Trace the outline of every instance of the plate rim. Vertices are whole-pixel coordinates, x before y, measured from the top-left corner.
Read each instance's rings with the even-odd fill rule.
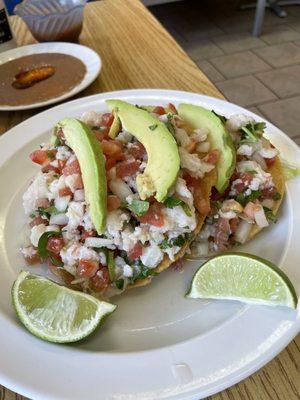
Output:
[[[177,95],[185,95],[200,99],[213,101],[221,104],[228,103],[224,100],[188,92],[161,89],[133,89],[129,90],[117,91],[103,93],[85,97],[62,104],[40,113],[22,122],[5,133],[0,139],[0,143],[5,146],[5,142],[9,141],[10,135],[14,134],[14,130],[18,130],[36,118],[40,118],[49,112],[54,113],[59,110],[60,111],[67,106],[70,107],[75,106],[85,100],[90,101],[98,99],[104,99],[112,96],[131,95],[134,97],[139,95],[147,98],[147,94],[157,96],[162,94],[171,98]],[[300,309],[298,304],[298,319],[290,328],[276,343],[280,340],[279,344],[274,350],[275,344],[271,347],[258,358],[247,364],[249,368],[240,369],[241,373],[236,373],[235,377],[231,377],[228,383],[228,377],[213,387],[201,392],[201,398],[205,397],[220,391],[240,381],[259,369],[278,354],[297,334],[300,330]],[[41,393],[21,385],[14,379],[5,378],[4,374],[0,370],[1,383],[17,392],[21,389],[23,394],[29,397],[36,398],[41,398]],[[195,393],[191,391],[164,398],[181,399],[199,399],[199,389],[194,389]],[[134,354],[145,354],[169,351],[173,352],[176,347],[181,346],[181,343],[165,348],[161,348],[139,352],[134,352]],[[290,143],[296,152],[300,151],[297,145],[289,137],[279,130]],[[247,113],[263,120],[265,119],[239,106],[229,103],[229,104],[237,107]],[[48,395],[42,398],[57,399],[57,396]],[[131,353],[120,353],[123,357]],[[268,124],[278,130],[275,126],[268,122]],[[0,320],[4,318],[0,315]],[[29,139],[26,137],[25,142]],[[67,397],[59,397],[62,399]],[[186,341],[191,343],[191,340]],[[132,397],[136,399],[139,397]]]
[[[0,61],[0,65],[7,62],[21,57],[27,55],[26,50],[33,50],[31,54],[40,54],[41,52],[58,53],[72,55],[81,61],[86,66],[86,73],[82,81],[70,90],[60,96],[47,100],[41,102],[33,103],[26,105],[12,106],[0,105],[0,111],[15,111],[35,109],[51,105],[60,102],[76,95],[85,89],[97,78],[101,71],[102,67],[102,61],[100,56],[96,51],[89,47],[78,43],[62,42],[44,42],[42,43],[38,43],[21,46],[8,50],[0,54]],[[74,50],[72,54],[64,52],[64,48],[74,49],[80,51],[81,47],[85,52],[90,54],[90,57],[93,57],[93,62],[95,62],[95,70],[93,73],[87,63],[77,56]],[[2,63],[1,58],[6,58],[10,58]],[[90,72],[92,74],[88,76]],[[13,56],[9,57],[12,54]]]

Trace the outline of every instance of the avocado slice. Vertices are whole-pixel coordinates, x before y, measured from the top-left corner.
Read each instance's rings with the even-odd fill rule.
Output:
[[[107,187],[106,180],[105,161],[100,144],[88,126],[82,122],[74,118],[66,118],[57,123],[56,129],[62,128],[68,146],[73,150],[78,160],[81,169],[86,201],[90,208],[90,216],[93,223],[98,234],[101,235],[105,228],[106,224],[107,202]]]
[[[173,186],[177,178],[180,167],[180,159],[177,145],[175,139],[166,127],[164,123],[146,111],[121,100],[112,100],[105,101],[110,109],[115,109],[124,129],[129,132],[144,145],[148,156],[148,162],[145,170],[143,174],[139,174],[136,179],[137,187],[140,197],[143,200],[155,194],[156,200],[160,202],[164,201],[168,194],[169,189]]]
[[[189,104],[180,104],[178,108],[178,115],[182,118],[194,128],[206,128],[210,131],[209,140],[213,149],[218,149],[220,152],[220,156],[217,165],[217,170],[218,176],[216,185],[216,189],[221,193],[226,189],[229,183],[229,180],[234,172],[236,160],[236,152],[230,135],[221,121],[214,113],[202,107]]]
[[[112,124],[109,130],[108,136],[113,139],[116,137],[121,130],[121,122],[115,110],[112,110],[112,114],[114,115],[114,119]]]

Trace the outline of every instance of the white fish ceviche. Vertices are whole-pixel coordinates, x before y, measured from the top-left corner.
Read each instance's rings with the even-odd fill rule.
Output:
[[[157,201],[151,176],[150,163],[161,161],[159,174],[164,175],[164,149],[162,144],[161,150],[154,146],[154,153],[149,154],[143,144],[123,126],[121,114],[119,119],[113,112],[101,113],[93,111],[84,113],[80,118],[80,124],[87,127],[97,140],[104,155],[105,165],[105,179],[101,182],[103,194],[105,198],[105,227],[102,232],[97,231],[91,211],[91,204],[87,195],[85,179],[90,179],[84,170],[84,165],[66,138],[63,127],[55,130],[50,143],[43,144],[29,155],[31,160],[40,166],[40,170],[32,180],[23,197],[24,210],[28,220],[30,245],[21,249],[23,255],[28,264],[44,263],[69,286],[102,296],[109,296],[117,294],[140,280],[156,274],[156,268],[167,258],[171,263],[177,260],[178,254],[185,244],[190,241],[197,226],[199,215],[206,215],[210,209],[209,198],[205,198],[196,189],[207,174],[214,170],[219,154],[217,149],[212,148],[209,139],[210,132],[206,129],[192,129],[178,116],[176,108],[171,104],[167,106],[153,107],[146,112],[158,122],[150,125],[148,135],[158,135],[160,130],[167,129],[176,149],[175,160],[178,156],[178,171],[173,171],[175,179],[168,189],[167,196],[161,201]],[[145,144],[150,149],[152,145],[146,137]],[[139,188],[139,181],[143,186],[142,198]],[[258,176],[266,177],[262,168]],[[137,106],[136,110],[144,110]]]

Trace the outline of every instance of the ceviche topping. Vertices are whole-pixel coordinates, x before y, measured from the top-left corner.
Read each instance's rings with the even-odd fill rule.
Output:
[[[30,244],[22,249],[23,256],[29,265],[43,262],[68,285],[85,291],[107,296],[117,293],[139,280],[156,274],[156,268],[167,258],[172,262],[178,260],[176,256],[184,245],[189,242],[192,234],[196,228],[199,213],[205,214],[210,208],[209,202],[201,194],[198,188],[204,176],[214,169],[219,157],[219,151],[211,146],[209,139],[210,132],[206,129],[192,129],[177,113],[174,105],[154,107],[147,114],[156,121],[148,126],[147,135],[153,137],[136,139],[143,129],[141,119],[136,121],[116,109],[111,113],[86,112],[80,117],[80,124],[93,138],[104,157],[103,169],[105,176],[100,179],[101,169],[95,172],[91,163],[74,144],[71,131],[67,132],[65,123],[58,124],[50,143],[43,144],[30,155],[31,160],[40,166],[40,170],[30,184],[23,197],[24,210],[28,218]],[[250,169],[258,180],[252,183],[266,200],[274,199],[267,191],[272,189],[272,182],[260,163],[249,168],[239,163],[238,179]],[[176,165],[178,155],[178,169],[174,173],[163,166]],[[105,199],[105,205],[96,210],[94,202]],[[251,218],[262,218],[255,209]],[[224,214],[235,211],[230,207],[223,210]],[[166,186],[158,188],[156,178]],[[95,211],[103,216],[99,224]],[[154,136],[159,136],[160,144],[155,144]],[[159,133],[161,123],[166,133]],[[78,120],[73,119],[72,126],[79,124]],[[238,194],[248,196],[253,192],[246,194],[240,190]],[[93,144],[93,157],[98,155]],[[236,191],[239,186],[235,184],[231,189]],[[101,200],[95,190],[101,191]],[[165,197],[157,197],[162,193],[166,193]],[[164,137],[168,141],[164,148]],[[135,124],[140,128],[136,133]],[[175,158],[170,165],[170,157]],[[138,111],[144,107],[135,107]],[[264,152],[262,159],[267,159]],[[91,153],[85,152],[87,158]],[[241,201],[237,202],[241,208]]]
[[[205,255],[218,251],[223,251],[234,245],[245,243],[254,227],[260,229],[269,226],[270,222],[276,222],[276,217],[272,211],[281,197],[281,193],[275,185],[270,169],[275,165],[278,152],[263,135],[265,123],[261,122],[257,123],[251,117],[244,115],[236,115],[228,119],[222,117],[223,122],[230,133],[236,150],[237,158],[235,169],[230,179],[230,183],[226,190],[221,194],[213,187],[211,198],[211,210],[207,217],[203,228],[193,245],[193,252],[198,255]]]

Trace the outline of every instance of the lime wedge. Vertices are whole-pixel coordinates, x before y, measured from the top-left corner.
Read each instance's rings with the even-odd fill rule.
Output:
[[[86,337],[94,331],[99,325],[102,320],[116,309],[115,305],[99,300],[87,294],[69,289],[43,277],[24,271],[19,274],[12,288],[12,300],[17,314],[20,320],[31,333],[40,338],[47,341],[61,343],[66,343],[78,341]]]
[[[212,258],[201,266],[194,275],[190,289],[186,296],[190,298],[195,298],[237,300],[247,303],[268,305],[273,306],[284,306],[296,308],[297,304],[297,296],[294,288],[288,277],[278,268],[267,260],[249,254],[241,253],[227,253]]]

